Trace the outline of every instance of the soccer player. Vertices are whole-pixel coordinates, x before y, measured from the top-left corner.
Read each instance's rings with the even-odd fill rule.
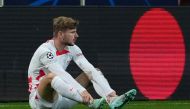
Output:
[[[48,108],[55,109],[69,109],[77,103],[82,103],[87,105],[91,108],[97,109],[101,109],[103,104],[107,102],[111,109],[124,106],[123,105],[127,102],[133,99],[136,94],[136,90],[133,89],[122,95],[118,96],[114,90],[110,86],[108,82],[103,75],[101,71],[97,69],[91,64],[88,61],[84,56],[81,50],[75,43],[79,36],[77,33],[77,26],[79,22],[69,17],[61,16],[53,19],[53,38],[39,46],[35,52],[31,60],[28,71],[29,89],[30,94],[29,97],[29,103],[32,109],[44,109]],[[75,79],[66,71],[68,65],[72,59],[84,72]],[[93,99],[93,98],[86,89],[88,86],[89,81],[93,84],[95,91],[102,97],[99,99]]]

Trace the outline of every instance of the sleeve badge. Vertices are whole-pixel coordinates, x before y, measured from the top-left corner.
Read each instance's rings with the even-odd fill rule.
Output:
[[[47,53],[47,58],[49,59],[53,59],[54,57],[54,55],[50,52]]]

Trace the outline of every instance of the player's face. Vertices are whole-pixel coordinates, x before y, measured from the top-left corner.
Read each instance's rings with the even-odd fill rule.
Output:
[[[63,44],[70,46],[73,46],[74,45],[76,41],[79,36],[78,37],[77,30],[75,29],[68,29],[63,32],[63,37],[64,41],[63,39]]]

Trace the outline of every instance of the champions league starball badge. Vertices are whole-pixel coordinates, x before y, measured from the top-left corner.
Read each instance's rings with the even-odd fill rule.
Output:
[[[50,52],[47,53],[47,58],[49,59],[53,59],[54,55],[53,57],[53,54]]]

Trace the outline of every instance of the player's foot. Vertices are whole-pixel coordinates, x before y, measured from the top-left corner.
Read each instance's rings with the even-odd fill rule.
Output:
[[[109,105],[110,109],[119,109],[124,105],[130,101],[132,101],[134,99],[137,92],[135,89],[133,89],[119,96],[114,98],[111,102],[110,104],[109,102]]]
[[[90,105],[89,103],[89,107],[93,109],[103,109],[103,107],[106,102],[107,101],[103,98],[99,98],[101,99],[94,99],[91,103]]]

